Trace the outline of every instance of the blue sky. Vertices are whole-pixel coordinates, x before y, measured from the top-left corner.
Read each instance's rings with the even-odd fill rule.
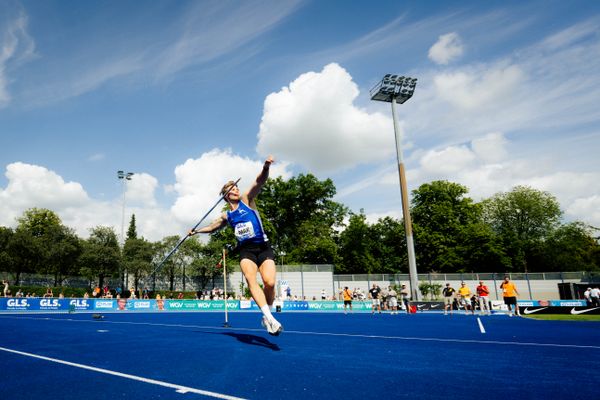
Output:
[[[390,105],[371,101],[368,92],[387,72],[409,75],[420,79],[414,97],[399,108],[409,188],[441,178],[467,185],[476,201],[521,184],[549,191],[559,199],[567,221],[578,220],[600,227],[600,106],[600,3],[594,1],[380,2],[317,1],[5,1],[0,4],[0,216],[0,225],[12,226],[26,208],[45,207],[55,210],[64,222],[85,237],[92,226],[107,225],[121,231],[122,189],[116,170],[136,172],[126,188],[126,214],[136,213],[140,233],[151,240],[182,233],[210,208],[223,181],[242,176],[242,190],[255,177],[268,153],[278,159],[271,174],[287,178],[302,172],[333,179],[339,191],[336,199],[357,212],[363,208],[371,221],[386,215],[401,217]]]

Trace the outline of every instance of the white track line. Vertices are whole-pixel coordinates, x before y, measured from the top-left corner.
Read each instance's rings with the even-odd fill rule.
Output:
[[[285,335],[292,334],[357,338],[386,339],[410,341],[440,342],[451,343],[480,344],[505,345],[545,347],[571,348],[582,349],[591,349],[600,350],[600,346],[567,344],[524,342],[496,341],[488,340],[453,339],[439,338],[413,337],[373,335],[336,333],[302,331],[285,330]],[[45,321],[55,321],[78,322],[101,324],[118,324],[165,327],[221,330],[230,331],[244,331],[264,333],[264,329],[228,327],[230,328],[211,326],[175,324],[165,324],[138,322],[120,321],[109,321],[105,320],[97,321],[87,320],[65,319],[22,317],[2,317],[2,318],[25,319],[33,319]]]
[[[179,393],[192,393],[220,399],[233,400],[243,400],[243,399],[236,397],[204,390],[184,386],[161,381],[138,376],[105,369],[62,360],[16,350],[0,347],[0,351],[2,351],[52,362],[101,373],[142,382],[174,389]]]
[[[484,334],[486,333],[485,329],[479,317],[477,317],[477,320],[479,327],[481,333]]]

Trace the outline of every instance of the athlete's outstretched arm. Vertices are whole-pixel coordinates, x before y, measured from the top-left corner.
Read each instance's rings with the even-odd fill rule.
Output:
[[[189,236],[192,236],[198,233],[211,233],[216,231],[219,229],[223,228],[227,223],[227,218],[225,214],[223,213],[216,219],[208,225],[205,226],[201,228],[198,228],[194,230],[190,230],[188,233]]]
[[[255,208],[255,199],[264,185],[268,179],[269,175],[269,169],[274,160],[270,154],[265,161],[262,169],[255,181],[249,190],[246,195],[247,200],[250,207]]]

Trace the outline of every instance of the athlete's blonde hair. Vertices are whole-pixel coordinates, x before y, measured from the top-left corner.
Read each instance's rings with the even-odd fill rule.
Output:
[[[236,185],[236,182],[232,180],[230,180],[224,185],[223,186],[220,192],[220,195],[223,195],[229,191],[230,189],[231,188]]]

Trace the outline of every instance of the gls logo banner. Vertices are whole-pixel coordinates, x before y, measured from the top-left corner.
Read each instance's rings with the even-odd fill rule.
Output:
[[[11,310],[18,309],[26,309],[31,306],[28,303],[27,299],[12,299],[12,298],[7,300],[7,309]]]
[[[74,299],[69,302],[69,305],[74,307],[77,310],[85,310],[89,309],[91,305],[88,301],[89,300],[81,299]]]
[[[59,303],[59,299],[41,299],[40,302],[40,309],[58,309],[60,304]]]

